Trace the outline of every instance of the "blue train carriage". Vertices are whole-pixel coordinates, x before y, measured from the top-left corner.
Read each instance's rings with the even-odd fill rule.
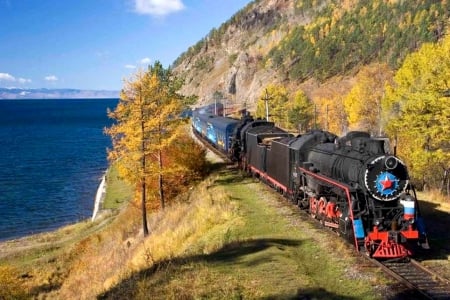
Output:
[[[234,131],[236,127],[240,121],[239,120],[208,114],[198,114],[198,119],[193,119],[193,125],[196,130],[199,131],[204,138],[218,149],[224,153],[228,155],[231,148],[231,139]]]
[[[214,116],[214,117],[210,119],[208,125],[210,135],[211,133],[211,138],[215,138],[215,144],[217,148],[228,155],[231,149],[231,144],[233,133],[235,129],[240,122],[239,120],[223,117],[218,116]]]
[[[203,108],[196,108],[192,113],[192,126],[193,128],[201,137],[206,138],[207,134],[208,124],[210,118],[214,117],[214,115],[213,115]]]
[[[195,132],[196,132],[201,135],[203,135],[203,131],[204,131],[205,131],[206,134],[206,128],[203,130],[204,126],[205,124],[200,118],[202,114],[200,114],[199,110],[194,110],[192,113],[192,126]]]

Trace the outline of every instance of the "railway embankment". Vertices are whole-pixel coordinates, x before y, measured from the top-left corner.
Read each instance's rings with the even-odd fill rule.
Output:
[[[27,297],[49,297],[53,299],[73,298],[92,299],[98,297],[108,299],[126,298],[131,299],[170,299],[214,298],[219,299],[241,298],[245,299],[266,298],[293,299],[408,299],[408,290],[359,258],[349,244],[300,213],[297,209],[272,190],[251,178],[244,176],[234,168],[216,163],[216,171],[180,198],[178,203],[166,210],[152,215],[150,219],[150,236],[144,240],[140,228],[139,209],[130,203],[124,206],[124,194],[119,185],[114,184],[114,174],[108,177],[108,189],[116,187],[117,191],[108,202],[124,208],[112,209],[113,213],[104,214],[94,222],[84,222],[55,232],[1,245],[2,254],[1,265],[7,272],[1,272],[2,292],[6,291],[5,286],[16,295]]]

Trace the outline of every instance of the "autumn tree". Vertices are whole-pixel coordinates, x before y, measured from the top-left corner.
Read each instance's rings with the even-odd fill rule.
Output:
[[[114,125],[106,129],[106,133],[112,137],[113,146],[108,155],[109,160],[116,164],[120,175],[136,187],[140,194],[141,201],[144,235],[148,234],[146,211],[148,182],[156,177],[159,194],[160,205],[163,209],[165,205],[164,188],[164,174],[171,171],[163,166],[163,150],[168,147],[177,136],[180,127],[178,117],[182,108],[183,98],[176,93],[181,86],[180,81],[173,77],[170,71],[163,68],[161,63],[157,62],[146,71],[138,71],[131,80],[126,81],[120,96],[120,100],[115,110],[109,112],[109,116],[116,121]]]
[[[443,41],[435,44],[429,43],[424,45],[416,52],[408,56],[394,78],[395,83],[387,88],[386,96],[383,100],[383,116],[387,125],[386,129],[390,136],[398,138],[399,153],[408,164],[412,175],[424,185],[439,186],[449,185],[450,157],[450,108],[449,104],[450,98],[450,38],[448,34]]]
[[[360,71],[356,77],[356,83],[344,99],[344,105],[348,118],[349,130],[361,130],[370,132],[373,135],[380,135],[383,133],[383,129],[381,119],[381,100],[384,95],[385,85],[391,82],[393,74],[389,67],[385,64],[376,63],[365,67]]]
[[[297,129],[300,131],[305,131],[309,129],[313,126],[312,122],[314,117],[314,105],[307,97],[305,93],[301,90],[299,90],[290,101],[287,106],[288,116],[287,129]]]
[[[328,95],[319,98],[315,100],[315,114],[314,121],[316,128],[321,128],[328,131],[332,132],[336,134],[345,134],[347,130],[348,126],[347,121],[347,116],[345,112],[344,105],[344,100],[343,96],[339,93],[335,92],[329,92]]]

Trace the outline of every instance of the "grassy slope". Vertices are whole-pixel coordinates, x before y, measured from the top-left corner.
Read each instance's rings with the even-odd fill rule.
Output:
[[[106,175],[107,181],[107,191],[102,205],[102,209],[115,209],[119,208],[130,199],[130,195],[132,195],[132,187],[128,184],[122,180],[120,180],[117,169],[112,165],[108,170]]]
[[[131,203],[117,213],[103,213],[96,222],[84,222],[66,227],[54,232],[28,237],[20,240],[0,243],[0,298],[10,295],[57,299],[91,299],[101,294],[103,298],[125,298],[148,299],[149,295],[155,299],[181,299],[204,298],[222,299],[239,298],[252,299],[256,298],[381,299],[386,297],[388,282],[373,269],[361,266],[351,247],[331,233],[317,227],[279,196],[263,185],[232,170],[222,169],[181,197],[179,203],[164,211],[152,214],[149,219],[151,234],[146,240],[142,237],[139,209]],[[113,182],[118,178],[110,174],[108,191],[114,190],[113,204],[127,197],[122,183]],[[441,266],[447,262],[448,252],[444,248],[443,258],[432,257],[428,262],[432,265]]]
[[[381,292],[373,287],[385,284],[378,277],[357,269],[355,265],[357,259],[348,245],[330,233],[317,228],[309,223],[301,221],[302,217],[275,194],[260,184],[235,172],[224,172],[215,178],[206,188],[208,196],[201,196],[209,202],[214,200],[225,193],[232,210],[223,222],[211,223],[208,229],[200,236],[190,239],[190,245],[184,245],[184,251],[175,253],[146,267],[132,274],[102,296],[108,299],[124,298],[145,299],[151,295],[151,299],[188,299],[203,298],[224,299],[243,298],[247,299],[264,298],[272,298],[315,297],[319,299],[382,299]],[[187,228],[190,221],[180,216],[179,226]],[[194,200],[196,206],[203,205],[201,200]]]

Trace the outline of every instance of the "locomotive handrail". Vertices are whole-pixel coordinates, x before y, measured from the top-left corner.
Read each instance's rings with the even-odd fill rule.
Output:
[[[350,215],[350,219],[352,220],[352,226],[354,226],[353,222],[354,220],[353,210],[351,209],[352,205],[352,202],[350,192],[351,187],[349,186],[336,181],[326,176],[320,175],[311,171],[308,170],[301,167],[299,167],[300,171],[313,177],[324,181],[335,186],[344,190],[347,198]],[[354,239],[356,251],[359,252],[358,242],[355,233],[354,235]]]

